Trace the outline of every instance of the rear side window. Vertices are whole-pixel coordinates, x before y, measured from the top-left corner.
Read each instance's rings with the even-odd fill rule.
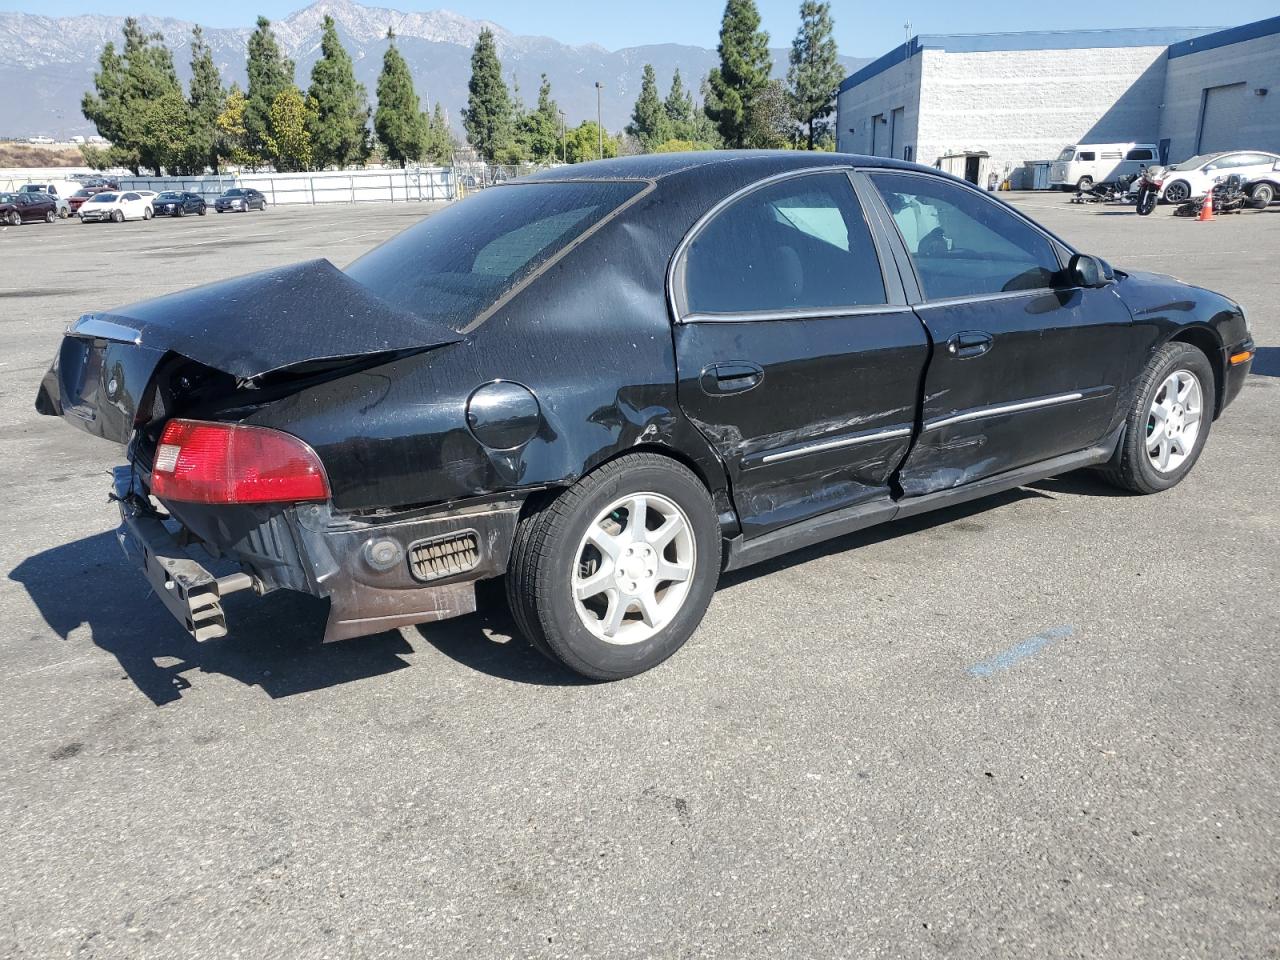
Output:
[[[481,192],[430,217],[357,260],[345,272],[389,302],[415,314],[440,321],[459,331],[544,263],[646,186],[641,182],[582,181],[515,184]]]
[[[1152,150],[1148,149],[1132,149],[1127,152],[1125,159],[1129,161],[1148,161],[1154,159],[1154,154]]]
[[[883,196],[913,261],[926,297],[930,300],[984,295],[1050,287],[1060,266],[1052,243],[1030,225],[976,191],[934,177],[893,174],[871,174],[871,178]]]
[[[1076,156],[1079,161],[1091,162],[1096,160],[1096,153],[1093,151],[1082,151]]]
[[[808,311],[885,304],[887,295],[872,238],[847,176],[839,172],[793,177],[751,192],[722,211],[699,232],[686,250],[684,270],[687,313],[693,314],[739,314],[763,311]]]

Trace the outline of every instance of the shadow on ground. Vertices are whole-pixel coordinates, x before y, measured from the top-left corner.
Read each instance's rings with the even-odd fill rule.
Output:
[[[1250,371],[1254,375],[1273,377],[1280,377],[1280,347],[1258,347]]]
[[[231,635],[200,645],[173,620],[158,599],[149,595],[149,585],[124,557],[109,531],[30,556],[9,573],[10,579],[23,585],[49,627],[65,640],[81,626],[87,626],[94,644],[115,656],[130,680],[157,706],[179,700],[197,673],[219,674],[259,688],[275,699],[384,675],[406,667],[414,647],[399,630],[328,644],[321,643],[328,603],[286,590],[260,599],[247,590],[224,601]],[[521,635],[509,616],[499,580],[479,583],[476,614],[415,628],[417,634],[442,654],[471,669],[502,680],[537,685],[575,685],[589,682],[539,654]],[[1087,473],[1078,473],[844,536],[721,577],[720,586],[738,585],[822,557],[943,526],[1030,498],[1052,498],[1055,494],[1118,495]],[[966,531],[981,532],[984,527],[970,519]]]

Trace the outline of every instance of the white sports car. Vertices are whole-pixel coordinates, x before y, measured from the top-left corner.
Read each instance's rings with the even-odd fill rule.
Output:
[[[1193,197],[1201,197],[1208,193],[1218,179],[1237,173],[1245,183],[1261,177],[1272,171],[1280,160],[1280,154],[1260,151],[1233,151],[1200,155],[1165,168],[1157,175],[1162,182],[1161,197],[1172,203],[1181,203]]]
[[[152,200],[154,193],[140,191],[102,192],[88,198],[80,207],[78,214],[82,222],[103,221],[122,222],[126,220],[150,220],[153,216]]]

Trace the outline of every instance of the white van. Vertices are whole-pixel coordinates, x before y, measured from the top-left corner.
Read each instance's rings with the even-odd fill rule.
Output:
[[[1125,143],[1067,145],[1051,166],[1050,183],[1053,187],[1066,190],[1089,190],[1095,183],[1114,182],[1117,178],[1130,174],[1137,174],[1142,166],[1157,163],[1158,149],[1154,143]]]

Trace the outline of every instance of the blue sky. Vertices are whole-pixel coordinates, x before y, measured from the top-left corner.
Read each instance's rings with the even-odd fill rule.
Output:
[[[1148,5],[1120,2],[965,4],[935,0],[906,0],[900,3],[835,0],[833,8],[840,51],[853,56],[876,56],[903,40],[903,22],[911,20],[913,34],[1115,27],[1233,25],[1276,15],[1276,0],[1239,0],[1231,4],[1211,4],[1198,0],[1168,0]],[[446,8],[471,17],[492,20],[517,33],[546,35],[570,44],[595,42],[611,49],[648,43],[675,42],[714,47],[723,3],[716,0],[634,0],[630,2],[549,0],[448,0],[438,3],[420,0],[367,0],[368,5],[421,10]],[[261,12],[274,20],[306,5],[306,0],[224,0],[216,4],[177,0],[0,0],[0,8],[56,16],[84,13],[161,13],[214,26],[246,26]],[[795,33],[799,0],[756,0],[774,45],[785,46]]]

